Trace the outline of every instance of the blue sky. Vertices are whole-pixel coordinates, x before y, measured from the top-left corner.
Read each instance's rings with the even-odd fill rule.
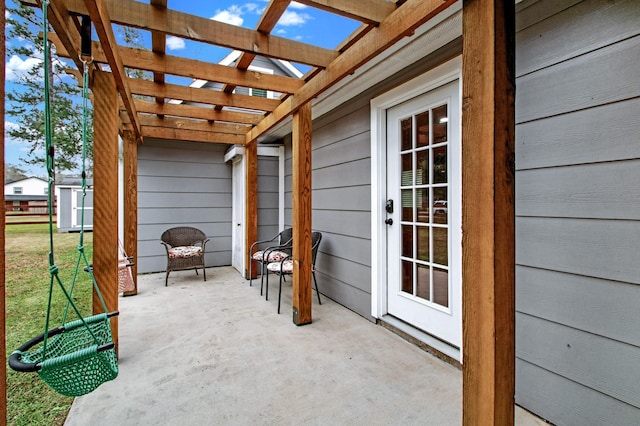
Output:
[[[292,2],[276,26],[272,34],[282,37],[332,49],[336,46],[358,27],[359,23],[345,18],[341,18],[323,11]],[[254,29],[269,0],[220,0],[204,1],[182,0],[168,0],[169,8],[238,26]],[[230,50],[169,36],[167,40],[167,54],[213,62],[218,62],[228,54]],[[16,80],[20,74],[41,60],[36,57],[11,57],[5,59],[7,92],[13,90]],[[44,168],[26,167],[19,159],[29,148],[18,141],[5,139],[5,162],[27,169],[29,175],[44,176]],[[150,35],[141,30],[142,44],[150,49]],[[176,77],[167,79],[168,82],[179,84],[188,84],[190,80]],[[5,117],[5,128],[17,126],[15,117]],[[9,0],[6,5],[10,7],[15,6],[15,0]],[[7,40],[7,43],[19,43],[19,40]],[[305,67],[299,66],[302,72],[307,71]]]

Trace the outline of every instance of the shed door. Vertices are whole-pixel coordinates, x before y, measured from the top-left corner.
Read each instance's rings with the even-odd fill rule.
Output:
[[[82,189],[71,189],[72,204],[71,225],[72,228],[80,228],[82,221],[82,201],[83,193]],[[84,215],[84,224],[85,228],[91,229],[93,224],[93,189],[87,189],[86,193]]]
[[[462,335],[461,312],[461,198],[459,85],[458,80],[387,110],[387,195],[393,203],[393,208],[389,205],[387,213],[388,252],[387,303],[388,313],[460,349]]]

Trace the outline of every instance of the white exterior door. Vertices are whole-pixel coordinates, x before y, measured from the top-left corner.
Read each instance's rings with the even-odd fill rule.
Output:
[[[244,275],[245,270],[244,265],[245,260],[243,254],[245,251],[244,226],[245,217],[245,184],[244,171],[245,165],[244,156],[238,156],[233,159],[232,168],[232,196],[233,200],[232,211],[232,266]]]
[[[461,290],[461,164],[459,80],[455,80],[419,96],[387,109],[386,124],[387,197],[389,201],[385,205],[387,253],[387,313],[457,348],[461,348],[462,339]]]

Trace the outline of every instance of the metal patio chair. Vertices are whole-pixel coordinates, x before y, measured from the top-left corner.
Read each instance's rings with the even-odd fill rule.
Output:
[[[281,260],[291,254],[291,242],[293,234],[293,228],[287,228],[268,240],[255,241],[250,247],[249,252],[251,260],[249,266],[250,287],[252,284],[252,266],[254,261],[260,264],[261,270],[261,289],[260,294],[263,295],[263,285],[266,265],[271,262],[276,262]],[[261,246],[266,246],[263,250],[259,250]],[[254,253],[254,248],[258,250]]]
[[[285,275],[293,275],[293,261],[291,255],[278,262],[272,262],[267,265],[267,270],[275,273],[279,275],[278,311],[278,315],[280,313],[282,286],[282,284]],[[319,304],[321,304],[320,294],[318,289],[317,280],[315,274],[315,265],[319,246],[323,235],[319,232],[312,232],[312,274]],[[268,292],[268,280],[267,282],[267,294]]]

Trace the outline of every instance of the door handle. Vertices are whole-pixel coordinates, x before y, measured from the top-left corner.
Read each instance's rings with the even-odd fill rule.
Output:
[[[393,223],[393,219],[391,218],[387,218],[384,223],[388,225],[392,225]]]

